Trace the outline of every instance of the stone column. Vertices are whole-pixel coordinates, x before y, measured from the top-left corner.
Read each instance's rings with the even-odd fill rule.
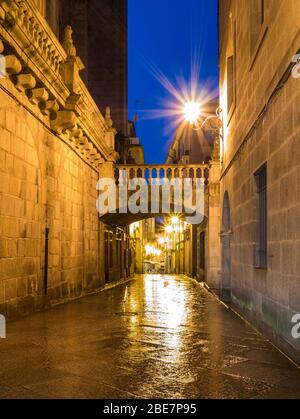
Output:
[[[208,220],[207,241],[207,255],[206,259],[207,267],[207,282],[209,286],[215,289],[219,289],[220,285],[219,272],[220,274],[220,238],[219,234],[220,230],[220,172],[221,168],[220,164],[219,141],[217,137],[215,144],[210,163],[209,184]]]

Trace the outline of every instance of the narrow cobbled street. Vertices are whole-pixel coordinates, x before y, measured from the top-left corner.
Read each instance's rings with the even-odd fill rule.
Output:
[[[0,398],[7,398],[238,398],[300,397],[300,373],[297,368],[230,310],[225,307],[199,284],[183,276],[145,275],[125,284],[50,310],[8,325],[7,339],[0,342]]]

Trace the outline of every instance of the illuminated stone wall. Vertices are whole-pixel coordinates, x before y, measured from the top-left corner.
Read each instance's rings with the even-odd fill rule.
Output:
[[[1,201],[0,276],[0,300],[1,312],[10,316],[30,312],[45,302],[44,294],[45,246],[46,228],[49,228],[48,296],[52,303],[59,300],[78,296],[90,289],[101,285],[100,267],[98,263],[99,227],[95,204],[96,200],[96,191],[97,173],[87,165],[61,141],[42,126],[35,118],[0,91],[1,103],[0,111]]]
[[[26,314],[53,304],[78,297],[102,286],[105,282],[104,263],[104,226],[100,223],[96,207],[96,186],[103,164],[111,168],[116,157],[114,150],[114,131],[108,108],[105,117],[100,112],[80,77],[82,63],[77,54],[70,27],[65,31],[63,47],[31,1],[25,3],[9,2],[0,4],[0,52],[5,57],[6,76],[0,79],[0,278],[0,312],[8,317]],[[47,250],[46,242],[47,232],[49,241]]]
[[[221,189],[221,200],[228,191],[229,205],[223,205],[224,219],[222,224],[223,256],[223,280],[228,281],[228,265],[226,261],[230,260],[232,302],[259,327],[268,333],[275,342],[294,356],[299,356],[300,341],[293,339],[291,334],[293,314],[300,312],[300,246],[300,140],[300,79],[292,77],[292,57],[300,49],[300,4],[298,0],[265,1],[234,0],[230,2],[220,0],[220,104],[223,109],[224,129],[224,147]],[[257,191],[254,174],[267,162],[267,204],[268,242],[267,269],[259,269],[257,265]],[[260,17],[253,8],[265,5],[264,12]],[[230,64],[230,57],[234,57],[233,74]],[[226,246],[231,241],[230,255]],[[230,222],[226,222],[230,207]],[[231,100],[227,99],[231,91]]]

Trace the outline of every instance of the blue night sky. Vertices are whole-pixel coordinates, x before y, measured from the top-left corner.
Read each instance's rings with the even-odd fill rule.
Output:
[[[166,131],[166,125],[169,121],[163,118],[159,119],[150,119],[144,111],[163,108],[162,100],[171,97],[165,89],[155,78],[149,69],[149,63],[159,69],[174,84],[176,76],[182,75],[188,83],[191,73],[191,60],[196,51],[200,51],[200,80],[206,83],[208,79],[215,88],[218,84],[218,42],[217,19],[217,0],[128,0],[129,8],[129,118],[132,119],[136,111],[140,117],[137,126],[137,133],[141,140],[145,150],[146,163],[164,163],[167,155],[168,145],[172,139],[172,134]]]

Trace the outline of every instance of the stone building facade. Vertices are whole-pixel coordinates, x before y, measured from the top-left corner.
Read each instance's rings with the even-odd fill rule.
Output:
[[[113,127],[109,108],[102,114],[80,76],[84,66],[76,50],[71,27],[67,27],[62,36],[63,46],[53,32],[60,30],[55,18],[58,9],[49,7],[50,2],[26,0],[0,1],[0,54],[5,57],[5,74],[0,80],[0,313],[10,317],[25,314],[56,303],[81,296],[104,285],[110,278],[106,277],[105,241],[106,227],[100,222],[96,207],[97,192],[96,185],[99,177],[104,176],[119,156],[115,151],[115,137],[116,131]],[[119,251],[124,253],[128,247],[128,238],[126,232],[119,237],[121,244]],[[131,274],[125,263],[124,271],[120,276]],[[115,248],[113,255],[115,264],[119,253]],[[49,10],[55,15],[48,16]],[[59,7],[58,1],[52,1]]]
[[[224,299],[229,300],[258,327],[269,335],[276,344],[299,360],[300,341],[292,337],[293,316],[300,312],[300,228],[300,80],[295,76],[293,58],[300,50],[300,4],[298,0],[219,0],[220,28],[220,105],[223,111],[222,171],[221,177],[222,219],[221,235],[222,247],[222,266],[221,289]]]
[[[207,163],[209,168],[209,180],[208,185],[205,189],[205,219],[201,225],[189,225],[179,245],[178,263],[176,267],[176,272],[179,273],[183,272],[202,281],[206,281],[209,286],[215,289],[219,288],[220,258],[220,244],[219,235],[220,213],[220,166],[219,141],[215,134],[212,130],[204,128],[196,131],[190,124],[189,127],[180,127],[177,132],[168,152],[167,164],[175,164],[186,165]],[[212,101],[207,106],[207,111],[213,116],[218,106],[218,101]]]

